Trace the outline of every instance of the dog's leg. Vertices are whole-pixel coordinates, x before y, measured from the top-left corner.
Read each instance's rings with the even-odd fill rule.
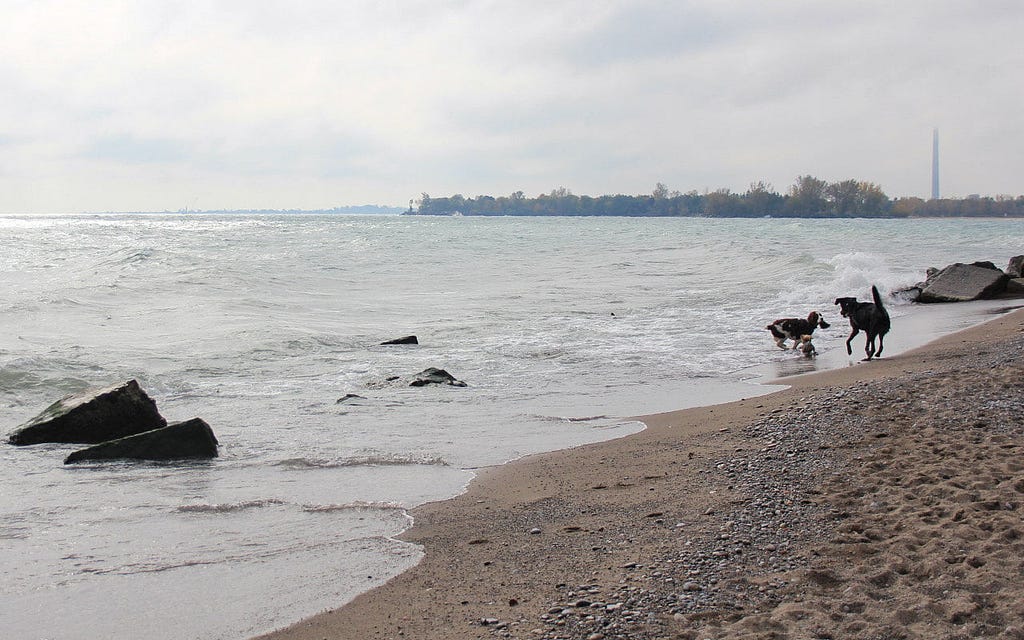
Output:
[[[876,354],[875,353],[876,357],[881,357],[884,346],[884,334],[880,334],[878,337],[878,350]]]
[[[866,356],[866,361],[870,361],[873,357],[875,352],[875,337],[869,331],[866,336],[865,350]]]
[[[785,342],[786,338],[782,337],[784,338],[776,338],[775,341],[778,347],[782,349],[787,349]]]
[[[852,328],[852,331],[848,338],[846,342],[846,346],[848,355],[852,355],[852,351],[851,342],[857,334],[861,331],[857,328]]]

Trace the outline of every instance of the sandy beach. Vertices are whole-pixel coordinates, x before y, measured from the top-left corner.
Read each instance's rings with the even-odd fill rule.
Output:
[[[419,565],[346,605],[263,637],[276,640],[407,638],[655,639],[750,638],[1024,638],[1024,401],[1020,392],[1024,361],[1024,309],[895,356],[785,380],[786,390],[726,404],[642,417],[649,429],[622,439],[532,457],[481,472],[462,496],[414,509],[415,525],[401,538],[423,546],[426,556]]]

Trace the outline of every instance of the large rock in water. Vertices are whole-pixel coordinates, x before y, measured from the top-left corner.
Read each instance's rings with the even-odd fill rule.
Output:
[[[917,301],[922,303],[955,302],[990,298],[1005,292],[1008,276],[990,263],[978,263],[972,264],[954,263],[930,276],[923,286]]]
[[[43,443],[98,443],[163,427],[168,423],[157,411],[156,403],[143,391],[135,379],[105,388],[68,395],[53,404],[27,423],[14,431],[9,437],[9,443],[16,445],[27,445]]]
[[[218,456],[218,442],[210,426],[199,417],[187,421],[172,424],[165,427],[113,440],[71,453],[65,460],[64,464],[93,460],[125,459],[164,460],[206,458],[214,458]]]

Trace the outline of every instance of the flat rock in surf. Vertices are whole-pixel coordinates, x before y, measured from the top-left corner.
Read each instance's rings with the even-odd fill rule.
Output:
[[[415,387],[425,386],[429,384],[442,384],[459,387],[467,387],[466,383],[457,379],[445,370],[432,367],[430,367],[416,375],[409,385]]]
[[[164,427],[167,423],[157,410],[156,404],[142,389],[135,379],[96,390],[90,390],[66,396],[51,405],[37,416],[11,433],[8,442],[15,445],[29,445],[43,443],[75,443],[90,444],[103,442]]]
[[[160,461],[182,459],[205,459],[218,457],[218,442],[210,426],[199,417],[186,421],[172,424],[164,427],[98,444],[72,453],[64,460],[64,464],[95,460],[131,459]]]

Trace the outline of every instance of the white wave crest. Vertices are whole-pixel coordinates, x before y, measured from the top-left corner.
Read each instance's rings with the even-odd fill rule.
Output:
[[[308,513],[324,513],[344,511],[383,510],[404,510],[405,508],[402,504],[394,502],[378,501],[353,501],[353,502],[341,504],[327,504],[303,505],[302,510]]]
[[[178,506],[177,511],[184,513],[226,513],[277,505],[284,504],[283,500],[271,498],[269,499],[254,500],[229,503],[201,503]]]
[[[436,466],[449,466],[448,462],[439,456],[374,453],[331,460],[327,460],[303,457],[286,459],[275,463],[275,466],[283,467],[289,469],[325,469],[361,466],[400,466],[413,465]]]

